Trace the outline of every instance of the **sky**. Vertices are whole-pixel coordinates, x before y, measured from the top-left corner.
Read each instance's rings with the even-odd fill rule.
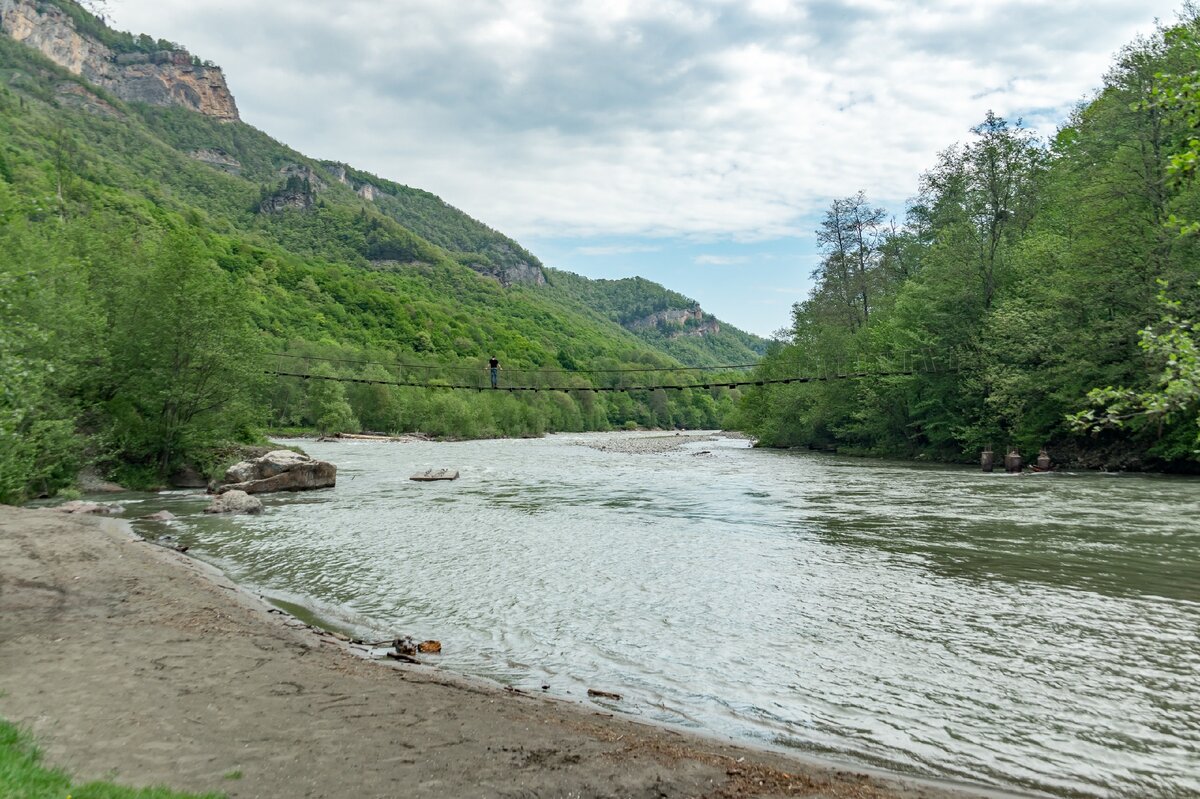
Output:
[[[1051,136],[1077,103],[1092,96],[1120,47],[1176,16],[1177,0],[455,0],[108,0],[111,25],[175,41],[222,66],[244,120],[311,157],[345,162],[392,180],[427,190],[521,243],[548,265],[600,279],[641,275],[688,295],[725,321],[763,336],[788,325],[792,303],[804,298],[819,257],[813,233],[830,201],[860,191],[898,217],[938,152],[967,138],[989,109]]]

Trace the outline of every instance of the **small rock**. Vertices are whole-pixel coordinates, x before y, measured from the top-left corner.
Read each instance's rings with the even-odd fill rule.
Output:
[[[211,505],[203,511],[206,513],[253,514],[261,513],[263,509],[261,501],[241,490],[230,490],[215,497]]]
[[[145,520],[158,521],[170,521],[178,518],[169,511],[163,510],[158,512],[146,515],[147,516],[140,517]]]

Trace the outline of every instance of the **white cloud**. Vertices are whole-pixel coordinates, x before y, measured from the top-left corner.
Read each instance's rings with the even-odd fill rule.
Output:
[[[1114,51],[1140,31],[1149,32],[1154,14],[1170,18],[1176,0],[1066,0],[1056,3],[1028,0],[902,2],[898,0],[590,0],[573,4],[544,0],[343,0],[333,3],[250,0],[116,0],[113,10],[118,24],[179,41],[223,65],[246,120],[308,154],[343,161],[431,191],[508,234],[520,236],[637,235],[761,239],[807,232],[802,221],[835,197],[863,189],[874,201],[896,205],[914,190],[918,174],[944,146],[963,139],[989,108],[1006,117],[1025,113],[1047,134],[1073,103],[1097,87]]]
[[[730,256],[711,254],[702,254],[695,257],[694,262],[698,265],[714,265],[718,266],[743,264],[749,261],[749,256]]]
[[[571,251],[575,254],[590,257],[608,256],[655,252],[661,251],[662,247],[653,245],[595,245],[578,247]]]

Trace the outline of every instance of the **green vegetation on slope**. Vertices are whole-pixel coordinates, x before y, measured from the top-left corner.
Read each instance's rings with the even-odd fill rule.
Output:
[[[741,423],[768,444],[956,460],[976,458],[982,448],[1016,446],[1028,456],[1047,444],[1058,459],[1092,466],[1196,469],[1196,391],[1170,413],[1132,414],[1123,427],[1083,433],[1069,419],[1086,406],[1093,387],[1124,386],[1134,397],[1159,385],[1186,348],[1139,348],[1144,332],[1161,317],[1160,281],[1169,285],[1175,329],[1185,339],[1200,307],[1200,244],[1194,230],[1182,236],[1176,218],[1197,219],[1200,191],[1187,175],[1170,169],[1170,154],[1187,151],[1195,134],[1195,116],[1157,100],[1176,75],[1195,81],[1197,20],[1191,17],[1175,28],[1124,49],[1094,101],[1081,106],[1049,144],[989,113],[967,144],[951,147],[921,179],[921,194],[908,208],[905,227],[893,232],[861,193],[833,203],[818,234],[825,250],[812,295],[795,306],[791,337],[769,354],[759,373],[769,376],[825,369],[838,362],[901,363],[914,355],[962,365],[960,372],[768,388],[751,392],[739,410]],[[1093,398],[1102,403],[1114,395],[1102,391]]]
[[[641,327],[639,323],[663,311],[691,310],[699,307],[693,300],[651,281],[638,277],[615,280],[592,280],[561,270],[547,269],[546,273],[552,295],[579,306],[593,309],[603,317],[635,332],[638,337],[686,364],[698,366],[755,363],[767,349],[765,341],[728,325],[720,324],[711,314],[703,314],[701,319],[689,319],[682,323],[657,323]]]
[[[535,435],[548,431],[640,426],[716,426],[732,408],[736,392],[722,389],[594,394],[589,391],[484,394],[393,388],[265,376],[263,369],[395,380],[397,363],[418,364],[417,380],[450,382],[464,370],[480,381],[489,355],[500,357],[508,380],[546,372],[537,383],[563,386],[626,385],[627,373],[573,374],[546,370],[671,368],[680,362],[581,301],[541,285],[507,286],[472,269],[483,255],[504,267],[528,256],[516,244],[423,193],[372,180],[383,200],[366,201],[332,172],[240,123],[222,124],[190,112],[128,105],[88,86],[7,37],[0,37],[0,291],[6,323],[0,345],[0,501],[15,501],[70,485],[78,468],[90,462],[134,485],[152,484],[225,441],[253,441],[266,426],[424,432],[449,436]],[[424,229],[439,245],[404,225],[394,195],[425,211]],[[264,199],[290,197],[275,214],[262,211]],[[285,361],[269,353],[305,356]],[[691,355],[713,361],[700,347]],[[78,85],[91,93],[79,103]]]
[[[109,782],[76,783],[63,771],[46,767],[42,762],[41,753],[27,736],[10,723],[0,720],[0,786],[6,799],[130,799],[222,799],[220,794],[206,794],[202,795],[178,793],[164,788],[150,788],[136,789],[119,786]]]

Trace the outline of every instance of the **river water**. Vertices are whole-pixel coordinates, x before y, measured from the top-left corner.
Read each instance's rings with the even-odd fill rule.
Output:
[[[695,440],[673,451],[643,454],[596,449],[629,440],[621,433],[457,443],[298,442],[311,454],[339,465],[338,486],[332,490],[266,498],[267,512],[257,517],[202,518],[203,498],[187,493],[161,495],[143,505],[186,514],[167,531],[142,525],[142,533],[176,535],[238,580],[281,602],[302,606],[351,633],[376,639],[401,634],[442,640],[444,668],[584,701],[589,686],[623,695],[612,707],[635,715],[837,760],[1057,796],[1200,796],[1200,479],[1086,474],[986,475],[967,469],[756,450],[740,439]],[[431,467],[452,467],[463,475],[455,482],[415,483],[407,476]]]

